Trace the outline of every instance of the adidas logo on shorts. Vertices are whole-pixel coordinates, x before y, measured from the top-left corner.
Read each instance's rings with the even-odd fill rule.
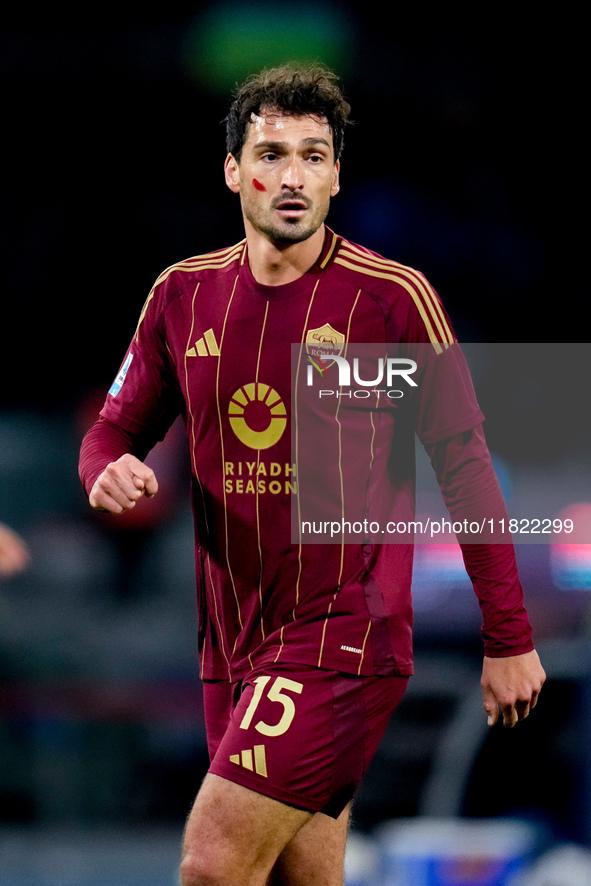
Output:
[[[255,745],[253,749],[242,750],[240,754],[232,754],[229,758],[231,762],[248,770],[256,772],[257,774],[267,778],[267,773],[265,749],[265,745]]]

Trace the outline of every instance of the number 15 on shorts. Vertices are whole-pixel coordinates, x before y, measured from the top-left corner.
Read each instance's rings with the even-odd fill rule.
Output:
[[[302,683],[282,677],[276,677],[268,689],[267,687],[272,678],[271,676],[259,676],[254,681],[255,686],[253,696],[247,708],[239,727],[245,730],[249,728],[259,705],[267,688],[266,696],[268,700],[279,704],[284,708],[279,721],[274,725],[270,725],[262,720],[257,721],[254,727],[261,734],[272,737],[279,736],[287,732],[295,716],[296,710],[294,701],[290,693],[301,694],[303,687]]]

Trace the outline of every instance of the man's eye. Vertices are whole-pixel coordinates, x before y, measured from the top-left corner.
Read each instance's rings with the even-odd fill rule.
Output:
[[[263,161],[273,161],[277,159],[277,155],[274,153],[267,153],[262,156]]]

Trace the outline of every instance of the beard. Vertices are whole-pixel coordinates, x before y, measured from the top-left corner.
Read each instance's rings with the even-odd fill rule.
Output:
[[[278,245],[288,245],[305,241],[315,233],[323,223],[328,213],[329,205],[314,209],[311,204],[307,202],[308,210],[304,218],[299,217],[278,219],[271,218],[272,211],[265,211],[257,204],[249,206],[249,201],[243,201],[242,209],[245,216],[254,228],[262,233],[272,242]]]

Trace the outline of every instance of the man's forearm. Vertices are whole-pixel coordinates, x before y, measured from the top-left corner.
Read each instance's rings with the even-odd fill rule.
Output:
[[[483,616],[483,637],[486,654],[492,658],[523,654],[533,649],[532,631],[523,602],[523,591],[519,580],[514,548],[509,531],[490,535],[484,543],[474,542],[472,536],[458,537],[465,565],[477,595]],[[445,501],[453,521],[473,521],[486,526],[508,526],[506,507],[481,426],[427,448]]]
[[[98,477],[109,463],[116,461],[124,454],[131,453],[140,458],[145,457],[146,451],[145,446],[141,446],[141,439],[136,435],[129,433],[119,426],[101,417],[89,430],[82,441],[79,462],[79,475],[87,495],[89,495]]]

